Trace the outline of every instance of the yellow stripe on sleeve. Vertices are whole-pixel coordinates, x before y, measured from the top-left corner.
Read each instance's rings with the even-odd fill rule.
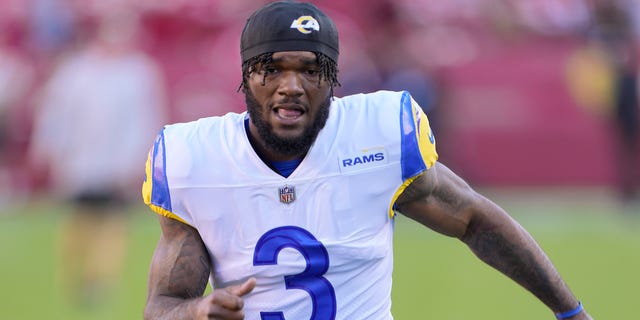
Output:
[[[417,103],[412,98],[412,104],[413,114],[415,115],[414,120],[416,123],[416,136],[421,156],[427,168],[431,168],[438,159],[438,155],[436,151],[436,144],[434,134],[430,126],[428,118]]]

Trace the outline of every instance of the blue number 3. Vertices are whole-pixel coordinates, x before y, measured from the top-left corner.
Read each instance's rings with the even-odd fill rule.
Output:
[[[257,266],[264,265],[276,265],[279,252],[284,248],[292,248],[301,253],[306,258],[306,267],[304,271],[295,275],[288,275],[284,277],[286,289],[301,289],[307,291],[312,301],[312,311],[310,320],[334,320],[336,313],[336,301],[334,289],[330,283],[323,275],[327,272],[329,265],[329,257],[326,249],[322,243],[306,230],[295,226],[285,226],[270,230],[259,239],[256,246],[253,259],[253,265]],[[285,320],[283,312],[261,312],[261,320]]]

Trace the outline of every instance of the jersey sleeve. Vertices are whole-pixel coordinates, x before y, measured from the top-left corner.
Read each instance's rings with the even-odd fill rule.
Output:
[[[407,91],[402,94],[400,117],[401,125],[401,148],[402,156],[401,160],[402,168],[402,177],[403,181],[414,178],[424,171],[433,166],[438,157],[435,145],[435,137],[430,127],[428,118],[419,105],[413,99]]]
[[[392,218],[394,214],[393,206],[398,198],[409,184],[415,180],[418,176],[433,166],[438,158],[434,134],[430,127],[428,118],[420,106],[415,101],[407,91],[403,92],[400,105],[401,151],[401,156],[402,184],[393,196],[392,206],[389,211]]]
[[[172,205],[170,189],[167,177],[166,166],[165,137],[163,129],[158,135],[153,146],[149,152],[145,167],[145,174],[142,189],[142,195],[144,203],[150,207],[153,211],[161,215],[189,224],[189,223],[177,215],[172,210]]]

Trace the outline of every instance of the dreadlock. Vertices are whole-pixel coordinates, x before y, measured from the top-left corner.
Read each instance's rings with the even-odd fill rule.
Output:
[[[319,52],[313,52],[316,54],[317,60],[320,70],[318,86],[324,78],[329,83],[330,89],[330,96],[333,96],[333,88],[341,85],[337,78],[338,71],[336,62],[324,54]],[[242,64],[242,81],[237,91],[247,92],[248,85],[247,81],[250,74],[257,71],[257,65],[267,65],[273,63],[273,52],[267,52],[269,53],[264,53],[249,59]],[[266,75],[265,73],[262,80],[262,85],[265,85]]]

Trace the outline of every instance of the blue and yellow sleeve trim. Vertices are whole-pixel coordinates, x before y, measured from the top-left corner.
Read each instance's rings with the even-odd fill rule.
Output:
[[[154,144],[153,148],[149,152],[145,167],[145,175],[142,190],[142,195],[144,203],[148,205],[153,211],[164,216],[186,223],[184,220],[172,212],[171,199],[166,172],[166,157],[164,139],[164,130],[160,132]]]
[[[401,161],[402,177],[403,183],[395,193],[391,202],[389,212],[390,218],[395,215],[393,208],[395,202],[405,189],[412,182],[422,173],[434,165],[438,158],[435,145],[435,140],[434,135],[430,127],[428,118],[421,108],[411,97],[407,91],[402,93],[400,112],[401,144]]]

